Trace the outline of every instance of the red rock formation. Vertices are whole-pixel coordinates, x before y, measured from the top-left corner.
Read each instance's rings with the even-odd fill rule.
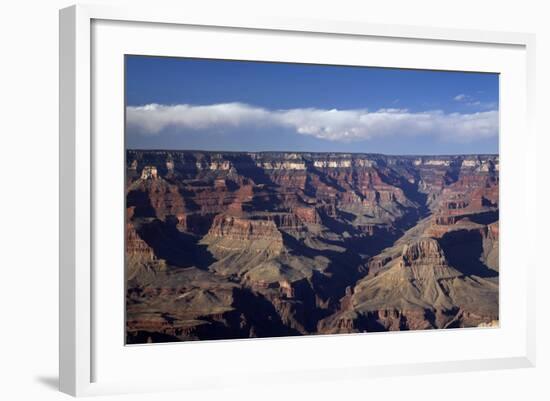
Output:
[[[211,227],[208,233],[208,236],[216,238],[225,238],[244,241],[248,241],[268,239],[271,240],[282,241],[281,235],[273,221],[265,220],[252,220],[226,215],[217,215],[214,219]]]
[[[126,232],[126,255],[131,258],[136,262],[146,263],[156,261],[156,257],[151,247],[144,241],[140,237],[135,229],[134,225],[131,220],[134,213],[135,207],[131,207],[127,209]]]
[[[293,213],[297,216],[298,219],[304,223],[311,224],[319,224],[321,221],[319,216],[315,208],[307,207],[296,207],[292,209]]]

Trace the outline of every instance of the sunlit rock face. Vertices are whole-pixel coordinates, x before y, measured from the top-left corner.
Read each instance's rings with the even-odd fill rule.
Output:
[[[265,152],[128,151],[126,155],[126,208],[127,342],[133,343],[421,329],[498,326],[499,158],[495,155],[435,156],[389,156],[377,154]]]
[[[158,172],[156,167],[154,166],[145,166],[142,171],[141,175],[141,179],[144,180],[153,179],[157,179],[158,177]]]

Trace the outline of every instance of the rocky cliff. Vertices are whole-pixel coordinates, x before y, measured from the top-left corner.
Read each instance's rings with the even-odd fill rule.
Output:
[[[498,321],[498,254],[499,158],[493,155],[441,156],[392,156],[373,154],[267,152],[225,152],[131,150],[127,152],[127,178],[126,271],[128,283],[127,304],[127,339],[130,343],[394,330],[486,326]]]

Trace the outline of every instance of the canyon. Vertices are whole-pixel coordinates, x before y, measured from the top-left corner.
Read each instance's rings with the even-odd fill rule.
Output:
[[[244,152],[219,152],[184,150],[126,150],[126,344],[264,337],[499,326],[499,155],[402,156],[352,153]]]

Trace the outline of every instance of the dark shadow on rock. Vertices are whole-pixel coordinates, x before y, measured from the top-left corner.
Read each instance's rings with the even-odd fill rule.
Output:
[[[461,167],[461,162],[460,160],[456,160],[451,162],[451,165],[443,177],[444,181],[447,186],[457,182],[460,177]]]
[[[499,220],[499,211],[497,210],[492,210],[490,211],[468,215],[467,218],[471,221],[479,224],[483,224],[485,225],[490,224]]]
[[[316,270],[312,270],[311,283],[311,292],[308,297],[303,298],[303,301],[314,300],[316,296],[324,301],[328,301],[328,309],[338,308],[340,300],[345,294],[346,287],[354,284],[362,277],[366,274],[363,264],[363,258],[358,254],[356,250],[350,247],[343,252],[324,249],[314,249],[307,246],[286,233],[282,232],[283,240],[286,247],[293,254],[311,259],[321,256],[325,257],[330,261],[323,273]],[[313,320],[309,322],[310,327],[314,327],[317,321],[327,317],[327,311],[316,310],[315,302],[311,302],[312,308]],[[340,246],[346,246],[346,243],[339,243]],[[304,290],[302,294],[308,292]]]
[[[186,211],[199,211],[201,208],[195,201],[193,198],[195,196],[195,192],[189,190],[181,187],[178,187],[178,191],[182,198],[185,206]]]
[[[381,324],[378,319],[378,315],[375,313],[369,312],[364,315],[359,315],[356,320],[356,327],[359,331],[374,332],[384,332],[388,331],[386,327]]]
[[[331,177],[321,170],[315,168],[312,160],[306,160],[305,162],[308,175],[306,182],[306,194],[309,196],[315,197],[317,191],[315,187],[312,183],[309,175],[316,176],[318,177],[319,181],[327,186],[335,189],[339,192],[345,192],[345,190],[335,179]]]
[[[266,337],[289,336],[300,335],[301,333],[294,329],[284,324],[279,314],[272,303],[262,295],[258,293],[254,293],[246,288],[235,288],[233,292],[234,299],[233,306],[236,310],[245,315],[249,328],[254,328],[258,337]]]
[[[277,198],[277,194],[271,191],[267,190],[264,193],[256,192],[254,197],[253,197],[252,201],[248,202],[243,206],[243,210],[250,212],[260,211],[261,212],[267,211],[271,212],[276,211],[276,205],[280,203]]]
[[[275,185],[269,176],[265,173],[264,169],[257,166],[255,162],[250,155],[242,154],[237,155],[226,155],[227,159],[231,161],[234,166],[238,166],[236,168],[238,174],[251,180],[256,184],[260,184],[272,186],[276,186]]]
[[[167,221],[155,220],[151,222],[137,225],[136,229],[141,238],[151,247],[158,258],[163,259],[170,265],[178,267],[189,267],[194,266],[201,269],[205,269],[216,261],[205,245],[198,244],[199,239],[192,235],[180,232],[176,226],[177,221],[173,219],[167,219]]]
[[[147,193],[143,191],[137,190],[132,190],[127,194],[126,199],[126,207],[135,207],[134,212],[134,217],[138,218],[143,217],[141,218],[155,217],[156,215],[155,211],[151,204],[150,199]]]
[[[352,225],[341,221],[333,217],[328,215],[324,210],[319,210],[319,214],[323,225],[333,232],[340,235],[347,231],[350,234],[357,234],[357,229]]]
[[[483,241],[481,233],[477,230],[456,230],[446,233],[439,241],[441,246],[450,265],[461,272],[466,275],[473,275],[486,278],[498,276],[498,272],[491,269],[480,260],[483,253]]]

